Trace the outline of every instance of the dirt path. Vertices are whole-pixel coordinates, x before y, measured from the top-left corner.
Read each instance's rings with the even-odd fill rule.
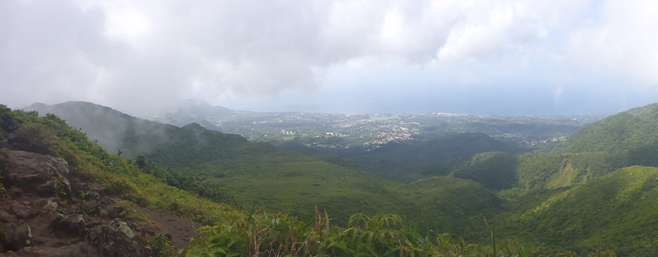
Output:
[[[150,216],[150,217],[167,235],[171,236],[170,241],[172,245],[178,247],[179,249],[185,246],[190,239],[194,236],[197,228],[193,222],[189,219],[184,217],[180,217],[176,215],[169,213],[156,210],[150,210],[146,208],[141,208],[142,212]]]

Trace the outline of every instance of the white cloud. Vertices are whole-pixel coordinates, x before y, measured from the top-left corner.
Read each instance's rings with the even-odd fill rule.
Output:
[[[535,41],[545,38],[548,33],[547,29],[543,26],[536,16],[521,3],[514,3],[514,4],[503,6],[496,6],[490,9],[476,10],[465,13],[465,20],[456,24],[451,30],[447,42],[438,52],[438,57],[441,60],[470,59],[485,59],[493,55],[499,56],[507,53],[521,50],[529,44]]]
[[[592,17],[587,19],[580,28],[574,30],[569,40],[567,59],[576,61],[582,68],[590,70],[599,70],[605,72],[612,72],[619,75],[638,79],[646,84],[658,85],[658,35],[658,1],[604,1]]]
[[[128,110],[158,109],[181,97],[201,95],[211,98],[276,95],[289,90],[311,90],[324,86],[319,78],[328,70],[344,70],[385,65],[400,62],[413,67],[438,64],[467,67],[470,61],[480,64],[476,80],[465,70],[449,73],[456,81],[471,84],[486,79],[488,85],[498,85],[491,75],[500,71],[500,63],[519,63],[510,69],[533,69],[537,63],[548,66],[572,67],[574,61],[587,69],[593,67],[654,83],[658,82],[658,34],[654,33],[658,19],[656,3],[647,1],[608,1],[597,7],[596,1],[580,0],[525,0],[471,1],[416,0],[258,1],[254,0],[232,1],[195,0],[191,1],[127,1],[27,1],[8,0],[0,2],[0,84],[3,91],[0,101],[25,105],[35,101],[90,100]]]

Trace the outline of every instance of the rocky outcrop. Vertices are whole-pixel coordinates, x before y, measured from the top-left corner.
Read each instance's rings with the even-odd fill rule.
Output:
[[[21,221],[19,225],[14,232],[13,237],[13,243],[19,248],[23,248],[23,247],[31,245],[32,235],[31,229],[28,223]]]
[[[61,233],[70,235],[81,236],[85,234],[85,221],[82,214],[75,214],[62,219],[53,226],[53,230],[57,233]]]
[[[96,227],[89,232],[87,239],[91,245],[101,250],[102,254],[107,257],[116,256],[136,257],[143,256],[150,256],[149,251],[139,243],[132,230],[125,222],[115,219],[109,225]]]
[[[30,152],[3,149],[3,153],[0,157],[0,166],[4,167],[3,175],[6,187],[14,186],[31,190],[36,190],[40,195],[47,196],[52,196],[60,191],[70,195],[72,192],[69,180],[66,178],[70,173],[67,162],[62,158]]]
[[[0,196],[0,256],[149,256],[150,252],[125,221],[115,218],[125,216],[125,211],[115,199],[105,195],[103,186],[94,183],[86,184],[80,183],[70,171],[67,163],[64,159],[44,154],[14,150],[0,148],[0,171],[3,178],[1,182],[8,190]],[[76,188],[76,193],[72,193],[72,188]],[[131,223],[133,228],[137,227]]]

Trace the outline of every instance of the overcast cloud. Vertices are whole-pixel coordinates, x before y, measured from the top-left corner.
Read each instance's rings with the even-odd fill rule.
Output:
[[[658,1],[523,0],[519,1],[394,1],[378,0],[310,1],[306,0],[266,1],[92,1],[86,0],[70,1],[0,0],[0,102],[16,109],[35,102],[56,103],[72,100],[92,101],[140,116],[152,115],[185,98],[202,98],[212,103],[238,109],[273,111],[390,112],[405,111],[424,112],[429,111],[492,114],[567,114],[617,111],[658,101]]]

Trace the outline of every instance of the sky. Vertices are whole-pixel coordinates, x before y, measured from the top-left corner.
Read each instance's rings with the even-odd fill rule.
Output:
[[[295,0],[268,1],[254,0],[179,0],[106,0],[2,0],[0,4],[0,103],[19,109],[35,102],[52,104],[68,101],[90,101],[141,117],[156,115],[192,98],[239,110],[363,113],[368,112],[441,112],[508,115],[563,115],[618,112],[658,101],[658,1],[607,0],[491,0],[436,0],[339,0],[335,1]]]

